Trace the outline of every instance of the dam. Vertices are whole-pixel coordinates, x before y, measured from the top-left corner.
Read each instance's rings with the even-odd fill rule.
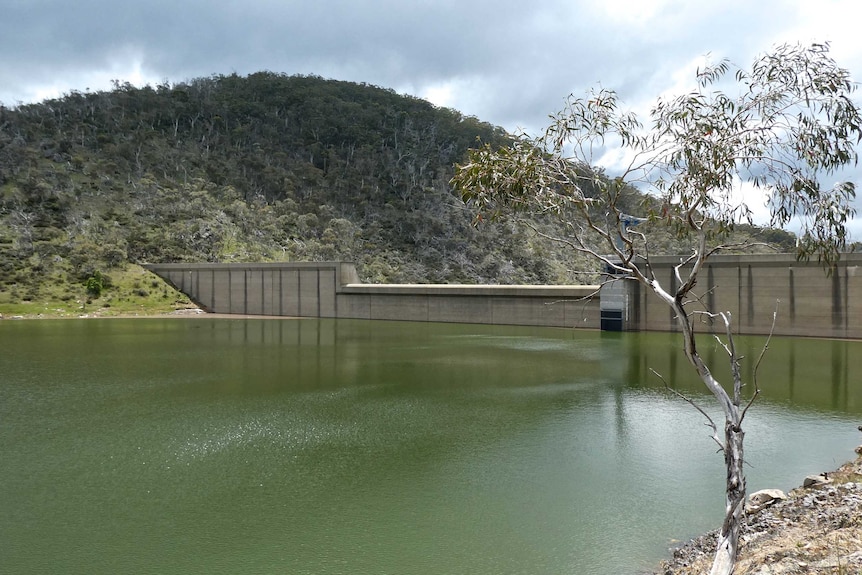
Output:
[[[144,266],[182,292],[207,312],[224,314],[490,324],[638,331],[675,331],[675,319],[666,304],[633,281],[620,280],[597,285],[534,286],[530,285],[361,284],[354,264],[347,262],[277,262],[273,263],[190,263],[148,264]],[[772,328],[775,311],[775,335],[862,339],[862,254],[844,254],[828,275],[820,263],[799,261],[792,254],[714,255],[702,271],[695,293],[699,310],[730,311],[736,334],[767,334]],[[683,260],[678,256],[661,256],[650,259],[654,275],[667,290],[676,288],[674,268]],[[709,321],[702,322],[703,331],[713,330]]]

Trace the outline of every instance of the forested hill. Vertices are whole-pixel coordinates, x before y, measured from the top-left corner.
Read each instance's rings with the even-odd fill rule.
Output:
[[[70,94],[58,99],[0,110],[0,291],[25,299],[39,298],[47,286],[78,285],[98,271],[107,275],[129,263],[189,261],[273,261],[347,260],[356,261],[362,280],[377,282],[449,282],[550,283],[579,281],[575,273],[586,265],[561,250],[504,224],[473,229],[471,215],[448,185],[454,166],[477,141],[504,144],[509,136],[501,129],[419,99],[369,85],[263,72],[247,76],[215,76],[172,85],[139,88],[117,83],[112,91]]]

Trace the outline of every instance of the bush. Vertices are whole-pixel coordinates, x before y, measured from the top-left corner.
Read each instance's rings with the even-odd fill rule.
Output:
[[[103,274],[99,271],[95,270],[92,275],[87,278],[85,282],[85,285],[88,296],[95,298],[100,297],[103,290],[110,285],[110,280]]]

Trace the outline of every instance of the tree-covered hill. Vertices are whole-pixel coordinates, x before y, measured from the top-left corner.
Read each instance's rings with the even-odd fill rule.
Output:
[[[369,85],[263,72],[246,76],[214,76],[178,84],[139,88],[117,83],[112,91],[69,94],[62,98],[0,110],[0,304],[82,296],[89,279],[92,299],[133,264],[148,262],[205,261],[209,262],[347,260],[356,262],[362,280],[374,282],[574,283],[590,268],[565,249],[501,222],[475,231],[471,214],[448,185],[455,165],[478,140],[497,146],[510,140],[502,129],[413,97]]]

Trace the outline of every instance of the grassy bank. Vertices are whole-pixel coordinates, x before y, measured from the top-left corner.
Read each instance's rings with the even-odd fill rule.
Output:
[[[20,294],[13,288],[0,291],[0,313],[4,318],[15,317],[33,318],[38,317],[65,317],[98,316],[104,317],[124,315],[157,315],[195,306],[185,295],[172,288],[157,276],[137,265],[128,264],[120,268],[113,269],[102,277],[99,288],[82,283],[71,284],[60,278],[49,278],[37,298]]]

